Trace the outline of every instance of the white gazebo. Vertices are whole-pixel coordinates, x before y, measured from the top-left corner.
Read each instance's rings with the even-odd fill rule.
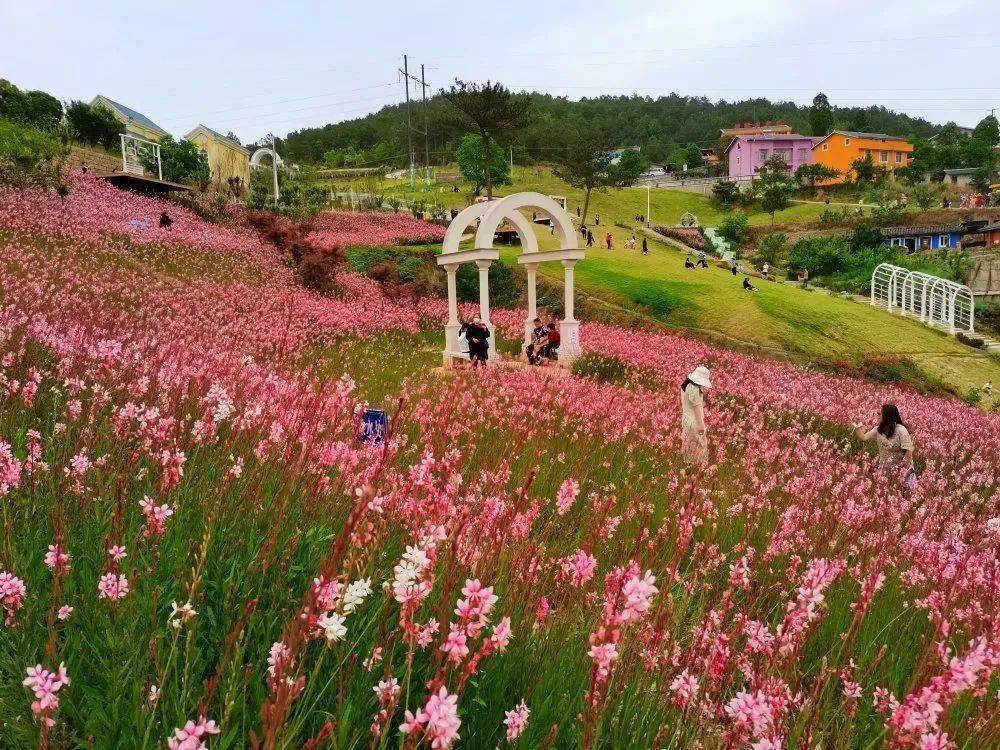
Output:
[[[900,314],[913,316],[925,323],[945,328],[953,334],[959,331],[974,333],[975,303],[973,293],[969,287],[950,280],[886,263],[882,263],[874,269],[871,281],[870,305],[884,307],[889,311],[898,310]]]
[[[562,362],[571,361],[580,354],[579,323],[574,316],[574,264],[584,258],[584,252],[577,247],[576,231],[569,215],[559,203],[551,197],[533,192],[523,192],[486,202],[476,203],[461,211],[451,222],[444,237],[442,253],[436,261],[447,271],[449,316],[445,329],[444,365],[449,366],[455,358],[467,358],[467,354],[460,351],[457,291],[457,269],[461,263],[474,262],[479,270],[480,317],[491,331],[490,359],[498,358],[495,343],[495,327],[490,320],[489,286],[488,271],[492,261],[499,259],[499,251],[493,247],[494,233],[505,220],[513,225],[519,237],[522,249],[517,261],[526,269],[528,285],[528,308],[524,328],[524,346],[530,344],[533,321],[537,313],[536,298],[537,270],[540,263],[551,261],[561,262],[564,267],[564,318],[560,324],[561,342],[557,358]],[[531,221],[520,213],[520,209],[529,209],[550,218],[560,245],[560,250],[540,251]],[[473,249],[462,251],[458,246],[465,231],[478,221]]]

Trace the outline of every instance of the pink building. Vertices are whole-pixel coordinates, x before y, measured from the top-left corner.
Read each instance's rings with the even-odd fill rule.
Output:
[[[782,156],[792,172],[804,164],[813,164],[812,147],[817,139],[797,134],[761,133],[763,134],[738,136],[730,144],[726,152],[728,159],[728,173],[731,180],[749,180],[754,178],[759,167],[768,159],[774,156]]]

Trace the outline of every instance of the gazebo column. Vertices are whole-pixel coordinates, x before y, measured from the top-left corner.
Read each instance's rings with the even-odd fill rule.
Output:
[[[500,359],[497,351],[496,332],[495,327],[490,320],[489,282],[488,273],[492,260],[475,260],[479,273],[480,318],[490,331],[489,354],[489,359],[494,360]]]
[[[574,300],[575,296],[574,283],[574,270],[575,260],[563,260],[564,269],[564,309],[565,315],[560,327],[561,331],[561,341],[558,356],[559,360],[570,362],[578,356],[581,352],[579,340],[579,323],[574,316]]]
[[[448,306],[449,317],[445,327],[446,333],[446,343],[443,355],[444,365],[449,367],[453,362],[453,356],[459,353],[459,333],[461,326],[458,315],[457,290],[457,269],[459,264],[448,264],[444,266],[447,274]]]
[[[532,334],[534,327],[534,318],[537,317],[537,275],[538,263],[526,263],[525,267],[527,275],[527,316],[524,326],[524,348],[531,344]]]

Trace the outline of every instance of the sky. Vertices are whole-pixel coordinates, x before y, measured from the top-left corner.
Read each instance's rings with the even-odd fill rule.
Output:
[[[406,53],[416,76],[424,64],[429,94],[456,80],[498,80],[516,90],[535,90],[576,99],[604,94],[687,95],[733,100],[758,96],[807,103],[822,90],[836,106],[879,104],[931,120],[973,126],[994,108],[1000,116],[1000,17],[995,0],[826,0],[748,0],[553,2],[509,0],[503,3],[445,2],[358,2],[287,0],[279,3],[209,2],[128,3],[87,0],[0,0],[0,75],[24,89],[43,89],[63,100],[90,99],[99,93],[139,111],[179,137],[201,123],[250,143],[271,132],[281,136],[298,129],[356,118],[405,98],[400,68]]]

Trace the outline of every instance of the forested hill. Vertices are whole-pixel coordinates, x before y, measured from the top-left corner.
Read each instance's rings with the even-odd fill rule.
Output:
[[[812,134],[809,106],[758,99],[731,102],[672,95],[655,98],[639,96],[604,96],[573,101],[566,98],[533,93],[531,123],[510,142],[519,161],[547,161],[564,148],[575,129],[600,127],[613,134],[619,146],[640,146],[652,163],[666,161],[673,150],[690,142],[709,148],[716,143],[721,128],[730,127],[734,122],[780,120],[793,126],[797,132]],[[405,104],[389,106],[363,118],[296,131],[288,136],[285,147],[293,162],[318,163],[330,149],[354,149],[367,154],[365,161],[403,165],[407,149]],[[927,121],[880,107],[833,107],[833,127],[897,135],[930,137],[939,128]],[[437,96],[428,105],[431,163],[449,161],[462,134],[449,127],[449,104]],[[414,146],[422,163],[424,150],[423,135],[414,134]],[[413,109],[414,125],[422,128],[423,114],[416,104]]]

